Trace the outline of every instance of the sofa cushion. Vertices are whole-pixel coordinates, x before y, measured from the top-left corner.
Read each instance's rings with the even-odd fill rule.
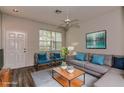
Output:
[[[75,60],[84,61],[86,60],[86,54],[85,53],[77,52],[77,54],[75,56]]]
[[[112,66],[112,55],[101,54],[97,54],[95,55],[100,55],[105,57],[104,62],[104,64],[108,66]],[[88,59],[91,63],[92,59],[92,58],[94,54],[90,53],[88,53]]]
[[[84,68],[83,69],[84,71],[92,75],[100,78],[100,77],[104,75],[102,74],[97,72]]]
[[[40,60],[39,59],[38,64],[45,64],[50,62],[50,60]]]
[[[89,62],[88,62],[86,63],[85,63],[84,67],[87,69],[92,70],[99,73],[104,74],[111,68],[108,66],[104,65],[100,66],[102,65],[93,64]]]
[[[72,60],[76,57],[73,55],[69,56],[67,56],[66,60]]]
[[[94,83],[94,86],[97,87],[124,87],[124,77],[123,76],[124,70],[117,69],[115,68],[111,68],[111,70],[109,71],[104,75],[97,81]]]
[[[102,65],[104,64],[104,56],[102,55],[98,55],[94,54],[92,59],[92,63]]]
[[[112,55],[105,55],[105,62],[104,60],[105,65],[110,66],[112,66]]]
[[[68,64],[73,64],[79,66],[84,67],[84,64],[85,66],[86,61],[82,61],[74,60],[68,60]]]

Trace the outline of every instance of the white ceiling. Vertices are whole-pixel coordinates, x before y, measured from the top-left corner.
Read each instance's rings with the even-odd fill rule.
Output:
[[[5,13],[16,16],[30,19],[37,21],[38,21],[51,24],[56,25],[58,25],[62,23],[61,19],[62,20],[64,20],[66,17],[66,13],[68,8],[69,10],[69,17],[72,19],[77,19],[81,21],[79,22],[82,22],[86,20],[91,19],[91,18],[96,17],[112,10],[118,8],[118,6],[68,6],[70,7],[66,6],[60,6],[62,7],[58,6],[1,6],[0,8],[3,13]],[[57,15],[54,11],[57,9],[64,11],[62,13]],[[17,13],[13,12],[13,9],[17,9],[20,11]]]

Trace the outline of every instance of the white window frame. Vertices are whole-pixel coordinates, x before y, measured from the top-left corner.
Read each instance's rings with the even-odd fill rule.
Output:
[[[62,43],[63,43],[62,34],[61,32],[56,32],[56,31],[49,31],[49,30],[39,30],[39,49],[40,51],[53,51],[56,50],[59,51],[62,48]],[[40,31],[47,31],[51,33],[51,35],[50,35],[51,37],[50,37],[51,38],[50,41],[49,40],[47,41],[47,40],[40,40],[41,35],[40,35]],[[49,50],[41,50],[41,47],[43,47],[43,46],[40,45],[40,42],[50,42],[50,46],[44,46],[44,47],[49,47]],[[61,41],[58,41],[56,40],[57,36],[56,36],[56,33],[60,33],[61,34]],[[57,45],[57,43],[61,43],[61,48],[60,49],[57,49],[56,45]],[[52,33],[55,33],[55,39],[53,40]],[[54,46],[54,47],[53,46]],[[44,48],[45,49],[45,48]],[[54,48],[54,49],[53,49]]]

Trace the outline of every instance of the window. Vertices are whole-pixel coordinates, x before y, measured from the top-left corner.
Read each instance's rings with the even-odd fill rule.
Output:
[[[62,46],[62,33],[58,32],[47,31],[45,30],[40,30],[39,33],[39,45],[40,51],[45,51],[56,50],[60,50]]]

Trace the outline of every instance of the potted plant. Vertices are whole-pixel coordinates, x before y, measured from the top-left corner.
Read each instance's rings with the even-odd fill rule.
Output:
[[[62,55],[64,59],[65,62],[67,57],[67,56],[69,53],[69,52],[68,48],[64,47],[63,47],[61,51]]]

